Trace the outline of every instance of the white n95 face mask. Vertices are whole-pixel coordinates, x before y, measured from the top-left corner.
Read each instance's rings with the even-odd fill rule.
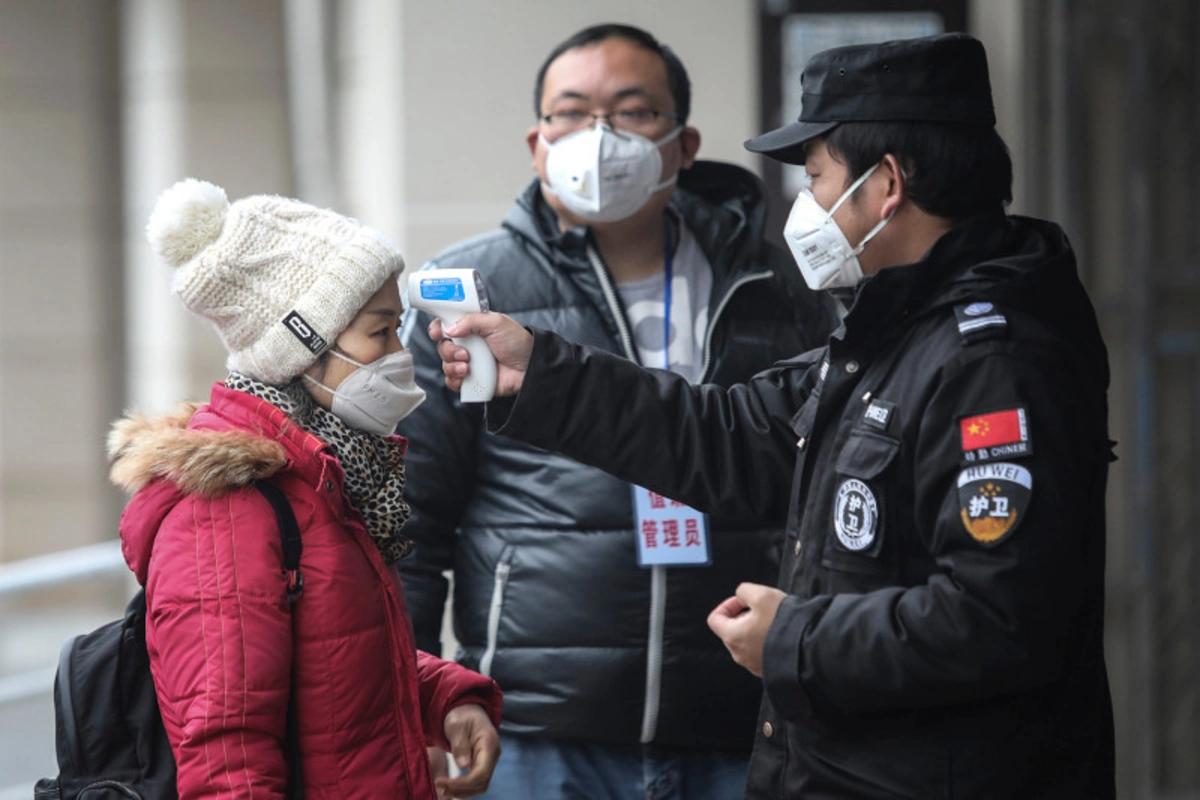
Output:
[[[835,203],[828,212],[822,208],[807,188],[801,191],[795,201],[784,229],[784,237],[809,288],[816,290],[855,286],[864,275],[857,257],[868,243],[890,220],[894,211],[872,228],[857,247],[852,247],[842,231],[831,217],[843,203],[878,168],[877,163],[859,177]]]
[[[548,150],[545,163],[547,182],[542,185],[555,195],[570,212],[589,222],[613,222],[627,218],[643,207],[652,194],[673,184],[677,175],[661,181],[662,159],[658,147],[675,139],[683,129],[681,125],[655,142],[634,133],[614,130],[603,125],[593,125],[550,142],[538,134]]]
[[[331,412],[352,428],[381,436],[393,434],[397,424],[424,401],[425,393],[415,382],[412,354],[406,350],[387,355],[369,364],[362,364],[331,349],[330,354],[358,367],[333,390],[305,374],[307,380],[332,394]]]

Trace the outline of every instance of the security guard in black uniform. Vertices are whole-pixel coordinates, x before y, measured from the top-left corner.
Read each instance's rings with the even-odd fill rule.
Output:
[[[471,316],[447,333],[484,335],[500,365],[500,399],[487,409],[493,430],[570,456],[704,510],[786,522],[789,536],[778,589],[745,583],[708,618],[737,662],[764,680],[765,692],[747,798],[1114,798],[1112,714],[1102,650],[1108,371],[1106,351],[1065,234],[1052,223],[1005,214],[1013,174],[1006,148],[996,133],[985,55],[980,42],[964,34],[825,50],[805,66],[800,121],[750,141],[747,147],[786,162],[805,164],[810,183],[793,208],[784,235],[807,283],[838,294],[848,311],[826,348],[799,356],[730,389],[692,387],[668,373],[650,371],[491,314]],[[469,368],[465,351],[447,340],[440,345],[448,385],[456,389]]]

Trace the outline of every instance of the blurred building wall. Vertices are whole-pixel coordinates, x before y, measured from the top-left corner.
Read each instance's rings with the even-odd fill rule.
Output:
[[[183,398],[205,396],[210,381],[221,378],[222,355],[214,337],[168,296],[169,270],[151,261],[141,230],[157,192],[185,174],[203,175],[225,186],[233,196],[254,191],[289,192],[290,184],[280,13],[278,0],[250,0],[236,4],[166,0],[6,0],[0,6],[0,559],[9,560],[112,537],[122,497],[107,485],[104,446],[108,423],[129,404],[157,411]]]
[[[123,387],[120,130],[117,3],[113,2],[74,3],[16,0],[0,4],[0,559],[9,560],[95,540],[110,532],[117,505],[104,483],[103,432],[106,420],[119,408]]]

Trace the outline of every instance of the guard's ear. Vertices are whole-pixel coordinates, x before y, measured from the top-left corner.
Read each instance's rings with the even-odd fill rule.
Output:
[[[907,198],[907,178],[904,171],[895,155],[888,153],[882,158],[878,172],[886,180],[884,201],[880,211],[880,219],[885,218],[894,213]]]

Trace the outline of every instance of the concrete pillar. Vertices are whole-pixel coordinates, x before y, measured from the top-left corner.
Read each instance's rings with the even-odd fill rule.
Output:
[[[297,197],[321,207],[339,208],[341,204],[336,171],[334,167],[335,155],[329,67],[331,59],[328,24],[329,16],[325,0],[285,0],[283,5],[286,49],[286,64],[290,130],[293,141],[292,164]]]
[[[1025,94],[1025,77],[1031,61],[1029,50],[1023,38],[1025,16],[1023,0],[970,0],[968,11],[970,33],[982,41],[987,51],[993,97],[997,118],[997,130],[1010,148],[1014,169],[1014,202],[1011,210],[1016,213],[1028,213],[1028,172],[1026,168],[1028,157],[1025,132],[1027,101]]]
[[[405,94],[406,46],[405,11],[408,4],[399,0],[349,0],[339,5],[341,38],[338,44],[340,84],[339,89],[339,166],[343,181],[344,207],[339,209],[385,232],[407,256],[407,228],[405,224],[407,128],[408,124],[407,108],[413,99]],[[436,87],[433,69],[423,72],[423,78]],[[447,106],[457,101],[448,93],[440,99]],[[424,126],[433,120],[417,118],[411,124]],[[444,13],[451,15],[462,12],[446,5]],[[414,37],[425,36],[420,30],[411,32]],[[471,51],[464,49],[460,58]]]
[[[182,0],[123,0],[122,14],[124,46],[122,52],[125,206],[127,395],[130,406],[150,414],[168,410],[186,396],[187,383],[185,309],[170,297],[171,271],[158,261],[145,240],[144,228],[158,194],[184,174],[186,102],[186,49],[182,25]]]

